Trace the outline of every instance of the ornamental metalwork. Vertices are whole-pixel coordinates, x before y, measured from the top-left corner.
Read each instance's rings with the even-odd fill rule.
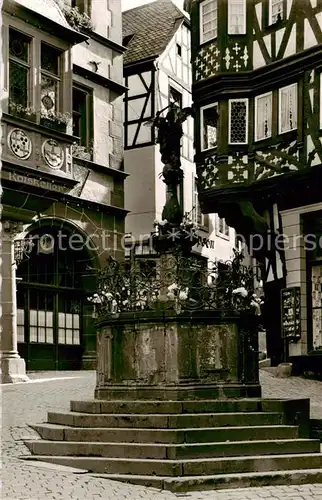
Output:
[[[42,154],[46,162],[51,168],[56,169],[60,169],[63,164],[64,160],[64,153],[63,149],[59,143],[55,140],[51,139],[47,139],[42,146]]]
[[[185,257],[180,254],[170,254],[161,256],[160,262],[154,265],[141,267],[139,261],[129,262],[118,262],[111,258],[104,269],[98,272],[97,281],[98,285],[97,292],[88,300],[95,306],[95,314],[101,317],[126,312],[168,310],[173,310],[179,315],[181,311],[206,310],[220,310],[222,315],[227,311],[250,311],[255,314],[260,314],[261,299],[255,295],[254,290],[255,277],[252,269],[242,264],[243,255],[236,251],[233,260],[224,262],[208,262],[208,266],[198,260],[193,256]]]
[[[27,160],[30,156],[32,152],[32,143],[30,138],[23,130],[19,129],[12,129],[8,136],[8,145],[13,154],[22,160]]]
[[[30,255],[35,244],[32,238],[24,238],[26,239],[22,239],[14,240],[14,257],[16,264],[18,264],[24,260],[25,258],[29,258]]]

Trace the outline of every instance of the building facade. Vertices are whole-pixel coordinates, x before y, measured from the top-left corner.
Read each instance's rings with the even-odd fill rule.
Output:
[[[161,0],[123,12],[123,43],[127,49],[124,58],[124,69],[125,85],[128,89],[124,97],[124,130],[125,150],[124,154],[125,170],[129,175],[125,183],[125,195],[129,212],[126,219],[127,242],[132,250],[135,255],[154,256],[150,237],[155,220],[161,220],[163,207],[166,201],[166,187],[161,178],[163,166],[155,131],[150,123],[153,118],[172,103],[181,108],[190,107],[192,102],[191,95],[192,75],[189,19],[169,0]],[[194,161],[194,142],[193,133],[194,121],[191,116],[183,124],[182,153],[181,160],[184,177],[178,193],[178,198],[187,218],[199,225],[199,241],[192,251],[198,257],[206,259],[230,259],[234,242],[234,230],[215,214],[202,215],[198,199],[196,169]]]
[[[91,317],[91,307],[87,299],[92,290],[94,271],[104,265],[108,255],[123,258],[122,239],[124,232],[124,190],[122,118],[123,92],[121,7],[117,0],[67,0],[61,1],[7,0],[3,3],[1,88],[5,90],[2,95],[2,306],[2,376],[4,383],[25,380],[25,370],[75,369],[93,367],[95,362],[96,338]]]
[[[318,0],[257,0],[250,2],[243,0],[187,0],[184,7],[191,13],[192,33],[193,100],[197,110],[195,133],[200,202],[205,213],[217,211],[245,238],[251,251],[261,265],[266,299],[264,315],[268,334],[268,350],[274,364],[290,358],[300,370],[321,371],[322,332],[321,321],[321,249],[320,240],[322,197],[320,188],[322,155],[321,141],[322,115],[322,79],[321,75],[322,27],[322,3]]]

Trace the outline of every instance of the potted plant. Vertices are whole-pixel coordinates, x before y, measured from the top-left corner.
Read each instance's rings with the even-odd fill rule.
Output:
[[[63,12],[67,21],[74,30],[80,31],[84,30],[87,31],[91,31],[93,30],[93,26],[90,17],[85,13],[81,13],[78,8],[79,7],[72,7],[70,8],[65,8],[64,7]]]
[[[71,115],[68,113],[63,113],[50,111],[45,113],[42,112],[41,115],[40,121],[41,125],[45,126],[52,129],[62,132],[66,132],[66,129],[67,125],[71,118]]]
[[[30,121],[35,122],[37,117],[36,112],[33,108],[29,107],[26,107],[21,104],[17,103],[13,101],[9,101],[9,113],[14,116]]]

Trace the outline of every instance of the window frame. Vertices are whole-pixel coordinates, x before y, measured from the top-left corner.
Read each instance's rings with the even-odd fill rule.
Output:
[[[198,179],[194,172],[193,174],[192,172],[192,197],[193,195],[192,204],[192,219],[193,223],[197,224],[199,228],[204,227],[205,227],[205,214],[202,213],[198,197],[198,187],[197,181]],[[200,223],[199,221],[198,219],[200,219]]]
[[[216,103],[212,103],[201,107],[200,110],[200,149],[202,152],[217,148],[218,144],[218,132],[219,114],[218,112],[219,104],[217,101]],[[216,144],[217,145],[206,148],[204,148],[204,110],[214,107],[218,110],[217,111],[218,117],[216,131]]]
[[[285,86],[278,89],[278,134],[280,135],[292,132],[298,129],[298,83],[296,82]],[[295,87],[296,89],[296,126],[291,129],[286,130],[282,131],[281,128],[282,122],[281,118],[282,110],[282,102],[281,95],[283,90],[291,87]]]
[[[74,113],[77,113],[74,109],[74,100],[73,95],[74,89],[85,94],[86,104],[85,102],[86,114],[85,120],[86,122],[86,144],[82,144],[82,136],[80,135],[79,145],[86,148],[90,148],[94,138],[93,129],[93,89],[89,87],[84,86],[73,80],[72,85],[72,108],[73,126],[74,124]]]
[[[232,7],[232,3],[237,0],[228,0],[227,5],[228,12],[227,13],[227,23],[228,21],[227,31],[229,35],[241,35],[246,34],[246,26],[247,22],[246,17],[247,10],[246,9],[246,0],[241,0],[243,4],[243,13],[244,21],[243,25],[242,30],[240,33],[236,33],[232,32],[231,16],[232,12],[231,11]]]
[[[199,5],[199,44],[201,45],[207,43],[211,42],[210,41],[218,38],[218,1],[216,0],[203,0]],[[209,4],[213,3],[214,1],[216,4],[217,18],[216,35],[206,40],[204,39],[203,26],[203,18],[202,11],[203,7]]]
[[[26,107],[30,107],[32,102],[33,82],[33,72],[32,70],[33,66],[32,62],[33,50],[33,45],[34,41],[33,37],[21,30],[16,28],[15,26],[9,25],[8,28],[8,88],[8,92],[9,104],[12,99],[10,89],[11,89],[10,72],[10,63],[12,62],[23,67],[27,69],[27,98]],[[10,31],[14,31],[29,39],[28,62],[24,61],[11,55],[10,54]]]
[[[39,93],[40,101],[40,109],[42,112],[42,77],[48,78],[55,81],[57,85],[57,91],[56,102],[54,108],[54,113],[61,112],[62,110],[62,96],[63,92],[62,87],[63,62],[62,58],[64,53],[57,47],[51,44],[50,44],[43,40],[40,40],[40,65],[39,69],[40,79],[40,95]],[[52,73],[49,71],[42,68],[41,58],[42,48],[43,45],[47,45],[57,51],[58,61],[58,74]],[[49,114],[52,110],[48,110]]]
[[[273,119],[272,121],[273,115],[273,92],[271,91],[266,93],[255,96],[254,105],[254,110],[255,116],[254,123],[255,127],[254,132],[254,138],[255,142],[256,142],[268,139],[272,137],[273,133]],[[263,98],[269,96],[270,96],[271,100],[271,130],[270,134],[266,137],[258,137],[258,103],[259,99]]]
[[[281,3],[283,7],[283,16],[281,20],[279,21],[273,21],[272,17],[273,13],[273,8],[272,1],[274,0],[268,0],[268,25],[270,26],[274,26],[274,25],[279,23],[285,21],[287,16],[286,5],[286,1],[284,0],[280,0],[279,4],[280,3]]]
[[[217,213],[216,216],[216,232],[217,236],[228,241],[230,240],[230,227],[227,223],[225,219],[225,218],[220,217]],[[224,222],[224,228],[226,228],[228,234],[225,233],[227,232],[221,232],[220,229],[220,221],[223,220]]]
[[[247,145],[249,139],[248,135],[249,111],[249,99],[247,98],[238,98],[234,99],[229,99],[228,106],[228,144],[233,146],[238,145]],[[231,139],[231,104],[234,102],[245,102],[246,104],[246,116],[245,120],[246,124],[245,131],[245,142],[232,142]]]

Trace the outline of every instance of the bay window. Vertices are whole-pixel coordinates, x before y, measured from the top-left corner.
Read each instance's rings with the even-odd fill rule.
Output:
[[[255,97],[255,141],[263,140],[272,136],[272,92]]]
[[[297,84],[293,84],[279,89],[279,134],[295,130],[297,127]]]
[[[30,56],[31,38],[20,32],[11,28],[9,30],[9,98],[11,103],[18,105],[20,105],[25,108],[29,106],[30,102]]]
[[[218,104],[211,104],[201,108],[201,151],[207,150],[213,148],[217,146],[217,136],[218,114]]]
[[[217,37],[218,31],[218,5],[217,0],[204,0],[200,5],[200,42],[201,44],[209,41]]]
[[[247,144],[248,138],[248,99],[233,99],[229,101],[229,144]]]
[[[246,34],[246,0],[228,0],[228,34]]]

